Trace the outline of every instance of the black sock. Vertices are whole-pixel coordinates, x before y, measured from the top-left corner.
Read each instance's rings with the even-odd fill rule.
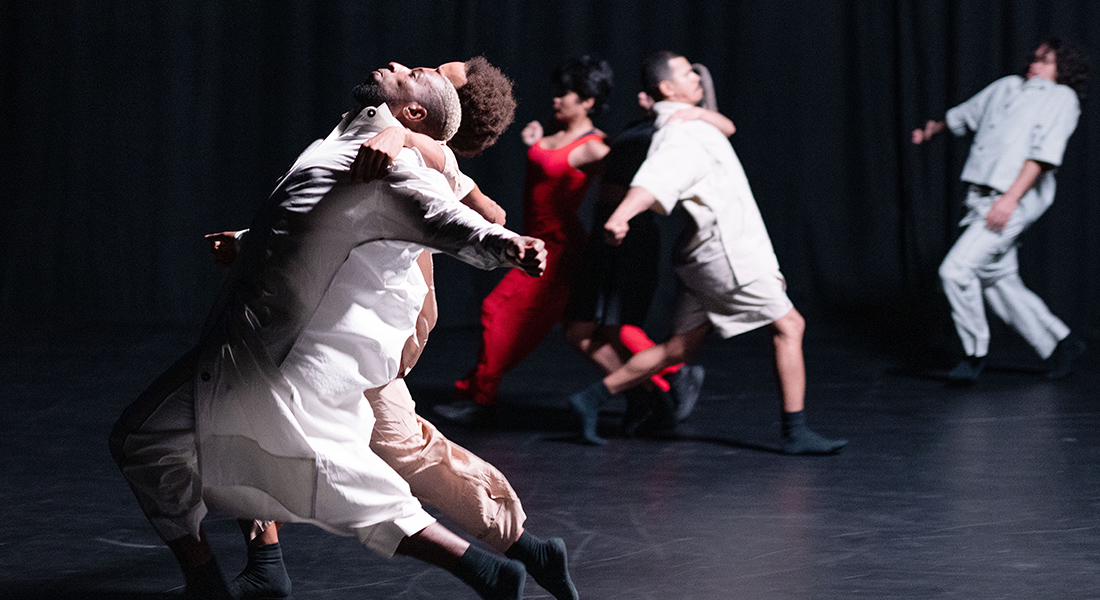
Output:
[[[574,411],[581,420],[581,437],[583,441],[596,445],[603,445],[608,442],[597,434],[599,408],[613,395],[602,381],[600,381],[570,396],[569,401]]]
[[[182,567],[186,581],[186,589],[183,597],[188,600],[229,600],[231,597],[227,588],[225,579],[215,559],[211,560],[203,564],[189,567]]]
[[[291,582],[285,568],[279,543],[248,546],[248,561],[246,566],[229,584],[230,593],[235,600],[251,600],[285,598],[291,593]]]
[[[782,431],[784,438],[788,438],[798,430],[805,427],[805,415],[804,411],[798,411],[790,412],[784,411],[782,414]]]
[[[526,573],[522,563],[497,556],[481,550],[471,545],[457,562],[453,571],[456,576],[472,588],[485,600],[521,600],[525,583]]]
[[[527,570],[539,585],[549,592],[558,600],[576,600],[580,597],[569,575],[566,548],[563,540],[559,538],[541,539],[524,530],[519,539],[504,553],[507,557],[518,560],[524,564]]]
[[[976,383],[983,369],[984,363],[984,356],[967,356],[948,373],[948,383],[955,386],[970,385]]]
[[[833,454],[840,451],[848,442],[844,439],[834,440],[822,437],[807,426],[804,411],[788,412],[782,412],[783,452],[792,455],[818,455]]]

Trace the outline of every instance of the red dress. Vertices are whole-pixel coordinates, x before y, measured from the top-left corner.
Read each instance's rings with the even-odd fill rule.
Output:
[[[528,149],[524,210],[524,234],[544,240],[548,254],[546,270],[541,277],[535,278],[518,269],[512,269],[483,301],[482,314],[483,335],[478,364],[470,374],[456,383],[456,389],[470,395],[478,404],[494,404],[500,379],[532,351],[563,316],[568,299],[575,265],[587,237],[577,213],[590,182],[589,176],[568,164],[568,156],[572,150],[590,141],[604,139],[599,134],[589,133],[558,149],[547,150],[537,143]]]

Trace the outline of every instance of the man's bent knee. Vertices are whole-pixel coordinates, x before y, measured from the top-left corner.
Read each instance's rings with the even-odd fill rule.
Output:
[[[774,322],[773,327],[776,333],[784,337],[801,339],[804,334],[806,326],[806,322],[804,318],[795,308],[791,308],[785,315]]]
[[[938,272],[942,282],[949,283],[962,284],[970,280],[974,277],[974,273],[972,269],[968,268],[948,255],[943,261],[939,267]]]

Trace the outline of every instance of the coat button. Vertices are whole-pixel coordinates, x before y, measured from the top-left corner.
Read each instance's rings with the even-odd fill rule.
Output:
[[[202,381],[206,382],[210,381],[211,377],[210,373],[208,372],[202,372],[200,376],[202,380]]]

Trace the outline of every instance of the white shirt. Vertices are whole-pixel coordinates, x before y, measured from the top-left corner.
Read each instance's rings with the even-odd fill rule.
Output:
[[[332,398],[359,398],[363,390],[379,387],[402,375],[400,368],[406,342],[416,331],[416,321],[429,288],[424,275],[415,261],[424,247],[410,242],[387,240],[370,242],[354,248],[338,271],[313,316],[294,344],[284,363],[294,363],[297,383],[306,384]],[[459,194],[466,195],[472,188],[473,181],[459,170],[453,152],[443,145],[446,161],[442,174],[449,187],[457,190],[448,197],[459,206]],[[418,154],[414,154],[419,166],[425,166]]]
[[[1077,95],[1072,88],[1041,78],[1026,80],[1014,74],[997,80],[969,99],[946,112],[946,124],[957,137],[971,131],[975,133],[961,177],[964,182],[987,186],[1003,193],[1010,187],[1020,172],[1026,160],[1032,160],[1058,167],[1061,163],[1067,142],[1076,127],[1080,111]],[[1053,168],[1044,171],[1034,185],[1038,193],[1031,202],[1038,201],[1042,206],[1027,206],[1020,200],[1026,211],[1045,210],[1053,201],[1055,189]]]
[[[384,105],[348,115],[331,134],[302,153],[254,222],[204,330],[195,385],[196,429],[205,500],[214,507],[231,507],[236,514],[312,522],[339,532],[407,515],[356,512],[356,496],[369,497],[378,479],[369,449],[370,428],[360,428],[373,417],[361,394],[364,380],[393,377],[403,344],[412,332],[425,290],[415,259],[422,246],[438,249],[484,269],[506,265],[507,240],[516,234],[490,223],[459,203],[442,175],[422,165],[416,152],[402,151],[386,179],[366,184],[352,182],[348,171],[362,142],[396,121]],[[306,330],[319,334],[311,341],[325,350],[299,345]],[[352,388],[356,402],[342,403]],[[318,409],[318,400],[333,402]]]
[[[717,259],[727,259],[738,283],[745,284],[765,275],[777,272],[779,268],[767,231],[741,165],[727,138],[716,127],[699,120],[668,124],[669,116],[691,105],[664,101],[655,104],[657,130],[646,158],[630,185],[641,187],[652,193],[667,214],[680,201],[697,225],[698,230],[681,252],[680,261],[706,262]],[[706,256],[715,236],[719,238],[725,257]]]

